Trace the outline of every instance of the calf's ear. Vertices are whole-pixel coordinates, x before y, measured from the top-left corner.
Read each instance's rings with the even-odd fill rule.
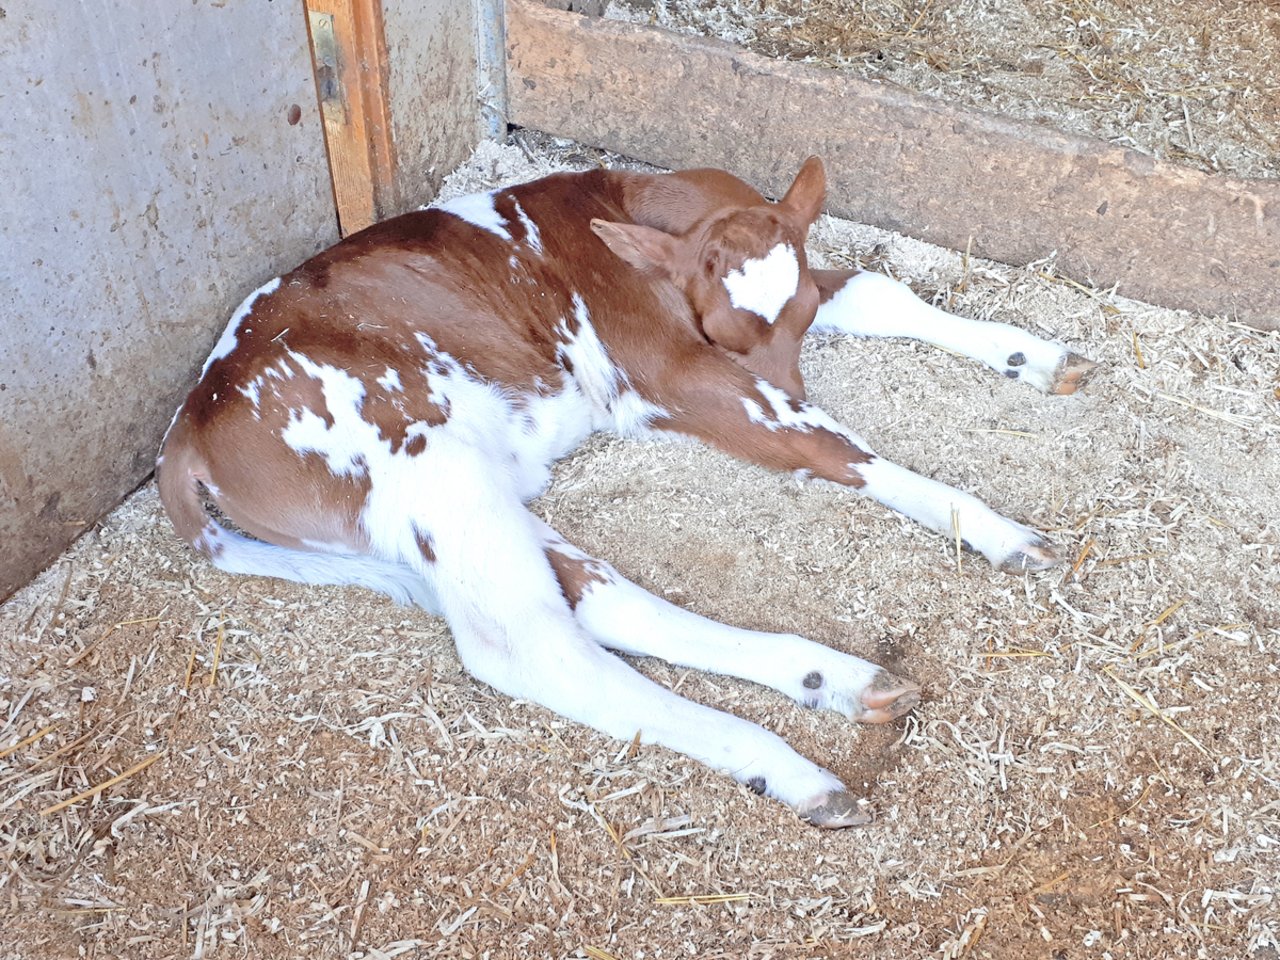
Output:
[[[780,204],[783,208],[787,209],[806,230],[821,212],[826,190],[825,170],[821,159],[811,155],[804,163]]]
[[[680,268],[679,245],[677,238],[659,230],[639,225],[593,219],[590,224],[591,229],[615,255],[640,270],[656,269],[671,277],[676,276]]]

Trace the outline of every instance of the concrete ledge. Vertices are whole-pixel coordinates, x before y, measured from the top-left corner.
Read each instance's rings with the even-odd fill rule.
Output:
[[[508,82],[510,121],[671,167],[723,166],[776,196],[810,153],[827,161],[830,212],[962,250],[972,235],[974,254],[1019,265],[1056,251],[1063,274],[1156,304],[1226,314],[1266,329],[1280,329],[1280,182],[1213,175],[1165,163],[1103,142],[982,113],[822,69],[770,60],[725,43],[558,11],[529,0],[508,0]]]

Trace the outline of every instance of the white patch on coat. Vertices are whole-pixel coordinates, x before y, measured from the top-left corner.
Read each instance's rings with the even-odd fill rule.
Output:
[[[251,311],[258,298],[272,294],[280,285],[282,279],[278,277],[269,281],[250,294],[237,308],[202,368],[201,374],[202,378],[213,363],[227,356],[234,350],[238,343],[237,332],[240,324]]]
[[[254,379],[246,386],[242,386],[237,388],[239,392],[251,401],[255,414],[255,418],[260,419],[260,391],[263,381],[263,377],[259,376]]]
[[[376,382],[387,392],[398,391],[402,391],[403,389],[399,374],[394,368],[388,367],[382,377],[377,378]]]
[[[459,218],[508,242],[513,239],[505,224],[505,220],[498,212],[495,205],[495,190],[485,193],[473,194],[455,198],[441,204],[436,208]]]
[[[543,492],[551,481],[550,465],[578,447],[594,429],[592,408],[576,384],[571,379],[560,392],[526,394],[514,398],[513,411],[516,418],[504,433],[505,441],[510,447],[518,494],[525,502]]]
[[[749,420],[771,431],[790,429],[807,432],[817,429],[823,429],[845,438],[863,448],[863,441],[820,408],[803,401],[796,401],[783,390],[765,380],[757,378],[754,383],[757,391],[768,406],[767,410],[762,405],[747,397],[741,399]]]
[[[634,390],[626,373],[614,365],[592,325],[587,307],[579,293],[572,294],[576,330],[571,332],[566,319],[555,328],[559,341],[557,356],[568,361],[572,368],[572,378],[594,410],[593,421],[598,429],[611,429],[624,436],[637,436],[646,433],[652,420],[670,415],[665,409],[644,399]]]
[[[410,567],[351,552],[341,545],[306,541],[312,552],[292,549],[244,537],[210,522],[196,540],[195,547],[207,554],[216,567],[230,573],[277,577],[297,582],[322,585],[356,585],[377,591],[404,605],[416,605],[434,614],[440,613],[440,604],[427,580]]]
[[[185,406],[185,400],[176,409],[162,438],[161,445],[162,450],[167,442],[168,438],[174,427]],[[162,455],[157,458],[158,464],[163,462],[163,457]]]
[[[523,242],[539,255],[543,254],[543,247],[538,227],[527,215],[519,203],[515,200],[515,208],[517,216],[525,231],[525,238]]]
[[[345,371],[328,364],[320,364],[301,354],[291,351],[289,355],[304,373],[320,381],[326,409],[333,421],[331,425],[309,408],[291,410],[288,422],[280,435],[289,447],[299,454],[315,453],[323,457],[334,476],[364,476],[368,468],[368,454],[372,448],[389,446],[380,436],[377,428],[359,416],[365,392],[363,383]]]
[[[383,438],[378,427],[364,419],[361,413],[365,392],[363,383],[344,370],[291,351],[290,356],[303,372],[319,381],[330,423],[310,409],[292,410],[281,437],[295,453],[320,455],[334,476],[368,478],[370,490],[360,513],[360,523],[378,559],[411,564],[420,553],[414,527],[406,522],[405,496],[430,499],[438,490],[439,457],[407,454],[403,445],[393,452],[390,441]],[[450,410],[449,419],[438,428],[422,421],[406,425],[405,437],[429,436],[426,453],[431,455],[438,445],[454,446],[458,443],[491,454],[500,463],[499,452],[512,449],[507,432],[515,420],[509,403],[499,391],[468,376],[454,359],[434,350],[434,342],[423,335],[430,348],[431,401]]]
[[[789,244],[779,243],[764,257],[745,261],[740,269],[728,272],[723,281],[733,307],[760,315],[769,325],[775,323],[783,307],[797,293],[799,278],[799,263],[794,249]]]
[[[429,401],[449,410],[448,433],[487,454],[506,473],[519,497],[526,501],[543,492],[550,481],[550,464],[575,449],[594,429],[592,410],[575,383],[554,392],[542,388],[523,395],[497,389],[472,375],[453,357],[441,350],[429,334],[417,333],[417,338],[428,358]],[[436,427],[431,434],[433,443],[445,427]]]
[[[278,364],[267,368],[264,372],[264,376],[280,380],[287,380],[292,378],[295,374],[294,369],[288,364],[287,360],[282,358]]]

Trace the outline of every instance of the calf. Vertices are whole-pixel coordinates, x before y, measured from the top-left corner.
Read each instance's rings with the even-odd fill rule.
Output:
[[[806,706],[830,708],[856,721],[880,723],[902,715],[918,701],[919,687],[868,662],[802,638],[735,629],[688,613],[645,591],[567,542],[524,507],[549,481],[549,466],[595,431],[693,436],[747,460],[846,485],[944,534],[957,522],[967,544],[1004,571],[1040,570],[1059,562],[1044,538],[969,496],[878,458],[864,441],[807,401],[797,359],[807,330],[914,337],[944,346],[1048,392],[1073,393],[1093,365],[1062,347],[1006,325],[948,317],[882,274],[809,269],[803,246],[826,191],[822,164],[812,157],[777,204],[721,170],[654,175],[601,170],[558,175],[400,216],[357,233],[250,295],[235,313],[166,436],[158,469],[160,497],[179,534],[221,569],[314,584],[360,584],[446,617],[465,668],[482,681],[622,739],[634,736],[679,750],[790,806],[813,825],[838,828],[867,820],[838,778],[757,725],[683,699],[644,678],[608,650],[741,677],[775,688]]]

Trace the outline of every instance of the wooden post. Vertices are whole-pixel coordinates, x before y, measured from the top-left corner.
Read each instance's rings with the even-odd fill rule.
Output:
[[[395,208],[395,161],[387,92],[388,63],[380,0],[305,0],[311,49],[340,230],[344,236],[369,226]]]

